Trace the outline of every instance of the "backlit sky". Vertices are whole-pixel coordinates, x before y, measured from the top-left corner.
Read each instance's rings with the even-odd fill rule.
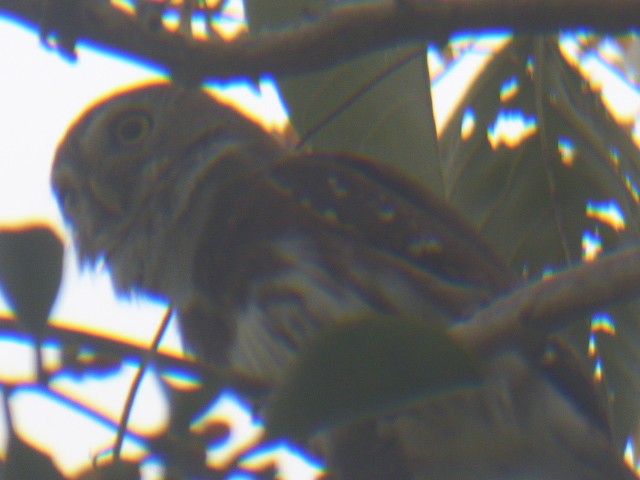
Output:
[[[55,148],[68,126],[87,106],[116,88],[160,78],[159,74],[142,67],[80,47],[78,62],[73,64],[41,46],[36,33],[0,18],[0,61],[4,67],[0,82],[0,228],[43,221],[64,235],[64,226],[49,187],[49,171]],[[106,334],[117,332],[119,338],[148,345],[165,307],[141,300],[119,301],[114,297],[107,272],[80,272],[68,241],[63,286],[52,315],[53,321]],[[93,425],[89,437],[86,432],[90,422],[80,421],[36,389],[26,388],[14,395],[13,414],[17,429],[43,448],[56,450],[60,456],[59,465],[69,472],[84,464],[113,441],[113,431]],[[118,418],[125,394],[122,376],[112,381],[93,381],[80,384],[73,378],[57,379],[54,386],[62,392],[70,393],[105,414]],[[157,377],[148,374],[141,395],[143,408],[134,408],[133,423],[140,434],[159,428],[157,419],[166,417],[166,405],[161,400]],[[27,347],[3,341],[0,350],[0,372],[3,380],[27,378],[33,370],[32,351]],[[257,99],[257,93],[244,85],[225,90],[228,96],[241,99],[252,109],[270,117],[272,122],[283,122],[284,112],[273,103],[278,99],[275,91],[267,85],[263,89],[265,100]],[[168,334],[167,346],[178,347],[177,334],[173,331]],[[125,381],[131,381],[135,369],[129,368],[123,376]]]

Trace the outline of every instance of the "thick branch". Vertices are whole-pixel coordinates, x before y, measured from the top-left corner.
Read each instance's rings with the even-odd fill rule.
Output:
[[[100,48],[131,56],[196,81],[209,78],[254,77],[267,73],[278,76],[308,72],[328,67],[379,48],[413,40],[443,43],[455,32],[478,32],[497,29],[521,33],[535,33],[554,32],[560,29],[587,28],[604,32],[621,32],[640,25],[640,3],[636,0],[509,0],[450,0],[444,1],[422,0],[400,0],[377,5],[363,5],[343,7],[315,21],[304,23],[297,28],[244,37],[227,43],[219,41],[197,41],[164,31],[155,32],[145,28],[132,17],[112,7],[106,2],[79,2],[83,9],[80,38]],[[33,27],[38,28],[43,0],[0,0],[0,14],[12,16]]]
[[[451,329],[451,334],[463,344],[475,351],[484,351],[518,343],[532,333],[532,329],[545,332],[559,329],[575,319],[577,315],[593,312],[614,303],[627,300],[640,295],[640,247],[607,255],[595,262],[581,265],[556,274],[549,278],[528,284],[496,301],[484,309],[478,312],[467,322]]]

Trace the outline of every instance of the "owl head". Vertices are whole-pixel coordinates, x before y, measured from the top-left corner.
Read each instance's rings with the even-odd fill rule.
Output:
[[[272,161],[283,153],[284,147],[258,125],[200,89],[192,89],[161,83],[140,87],[110,96],[91,107],[72,125],[58,147],[52,168],[52,185],[65,219],[72,229],[81,262],[92,264],[104,259],[112,267],[115,287],[123,293],[142,286],[147,290],[164,290],[158,283],[158,264],[166,263],[168,256],[187,257],[199,226],[206,216],[206,198],[228,185],[239,175]],[[174,265],[178,275],[183,267]]]

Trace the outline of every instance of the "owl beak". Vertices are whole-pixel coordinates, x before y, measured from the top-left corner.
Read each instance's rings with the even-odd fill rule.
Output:
[[[124,212],[121,200],[118,195],[114,190],[108,188],[100,184],[93,178],[89,180],[89,185],[91,192],[96,200],[107,212],[117,216],[123,216]]]

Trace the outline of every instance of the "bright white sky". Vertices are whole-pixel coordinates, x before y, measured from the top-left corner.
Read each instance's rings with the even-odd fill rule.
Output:
[[[80,48],[78,63],[71,64],[41,46],[35,32],[24,29],[0,17],[0,64],[4,66],[0,82],[0,227],[37,220],[46,222],[63,232],[60,215],[49,188],[49,168],[56,146],[69,125],[87,105],[116,88],[160,76],[142,67]],[[78,271],[73,253],[68,250],[62,291],[53,313],[54,321],[80,326],[90,321],[92,331],[117,332],[121,338],[148,343],[165,307],[139,301],[119,302],[114,299],[108,275]],[[64,408],[34,389],[25,388],[14,397],[12,404],[14,419],[19,431],[44,448],[58,452],[59,466],[69,473],[90,462],[91,458],[109,446],[113,439],[113,430],[93,425],[86,419],[79,422]],[[56,380],[55,387],[64,392],[69,392],[114,418],[118,417],[127,390],[120,388],[123,378],[130,380],[135,370],[131,368],[115,381],[94,381],[81,383],[71,378]],[[132,423],[140,434],[159,428],[157,418],[165,418],[167,406],[160,398],[158,378],[151,374],[146,377],[141,394],[143,408],[134,408]],[[0,380],[25,377],[33,370],[31,349],[4,342],[0,347]],[[456,77],[469,81],[469,68],[484,60],[480,55],[473,56],[447,75],[449,83],[439,82],[435,92],[437,114],[440,124],[457,100],[444,90],[462,92]],[[251,109],[280,123],[284,115],[277,103],[277,95],[266,83],[262,92],[265,98],[259,103],[249,88],[237,88],[228,94],[249,103]],[[168,333],[167,346],[178,346],[176,330]],[[311,476],[298,470],[294,477],[300,480]],[[0,444],[4,437],[0,418]]]
[[[156,73],[136,65],[80,48],[80,61],[72,64],[42,47],[35,32],[24,29],[0,17],[0,63],[5,66],[0,82],[0,227],[43,221],[64,233],[60,214],[49,185],[50,164],[57,144],[70,124],[88,105],[116,88],[161,77]],[[148,344],[165,307],[135,299],[132,303],[115,299],[107,273],[79,272],[73,253],[68,243],[63,287],[53,312],[53,320],[81,328],[90,321],[92,331],[117,334],[120,339]],[[78,418],[36,389],[25,388],[13,397],[12,408],[17,429],[43,448],[56,451],[59,456],[59,466],[70,473],[110,445],[114,437],[113,431]],[[135,370],[131,368],[117,379],[83,382],[70,378],[56,380],[54,388],[73,395],[115,419],[119,416],[126,392],[122,381],[130,382]],[[158,419],[166,418],[167,406],[161,399],[157,377],[148,374],[140,392],[142,408],[134,408],[132,423],[140,434],[159,429]],[[3,342],[0,348],[0,374],[3,380],[28,378],[33,370],[32,351],[26,346]],[[240,97],[253,108],[282,122],[285,113],[273,104],[278,97],[268,85],[264,88],[265,100],[257,104],[256,96],[248,87],[238,87],[227,92],[231,97]],[[179,345],[175,329],[168,333],[166,344],[175,348]],[[3,444],[6,436],[2,433],[0,439]]]

